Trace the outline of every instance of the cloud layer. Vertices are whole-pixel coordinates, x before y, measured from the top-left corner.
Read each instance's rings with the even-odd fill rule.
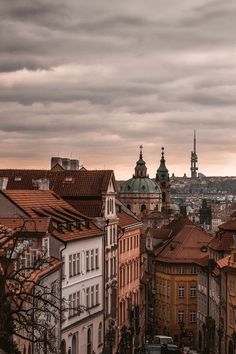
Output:
[[[190,152],[192,148],[193,130],[197,130],[198,142],[199,170],[208,175],[235,175],[236,84],[236,1],[208,0],[181,0],[177,5],[176,0],[139,0],[112,2],[107,0],[93,1],[71,0],[67,2],[60,0],[11,1],[3,0],[0,7],[0,167],[35,167],[48,168],[51,155],[72,156],[79,159],[88,168],[114,168],[117,178],[127,178],[132,175],[140,144],[144,144],[144,153],[150,175],[154,175],[159,163],[161,145],[165,145],[169,171],[178,175],[189,174]]]

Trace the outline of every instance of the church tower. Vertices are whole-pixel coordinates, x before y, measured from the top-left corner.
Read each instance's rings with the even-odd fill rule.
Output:
[[[196,132],[194,129],[194,148],[192,152],[191,153],[191,168],[190,166],[191,174],[191,178],[194,179],[198,177],[198,173],[197,172],[198,168],[197,166],[198,158],[196,148]]]
[[[161,157],[160,164],[159,168],[157,169],[156,176],[156,183],[158,183],[161,189],[162,195],[162,211],[166,213],[170,210],[170,206],[171,200],[169,171],[168,170],[165,163],[164,152],[164,147],[162,147]]]
[[[147,169],[145,161],[143,159],[143,155],[142,151],[143,147],[144,146],[140,145],[140,150],[139,159],[136,163],[135,169],[135,173],[133,177],[138,178],[138,177],[143,178],[144,178],[148,177],[147,173]]]

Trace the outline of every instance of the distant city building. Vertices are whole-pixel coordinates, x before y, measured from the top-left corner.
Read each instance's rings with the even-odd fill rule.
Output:
[[[196,150],[196,131],[194,131],[194,149],[191,153],[191,169],[190,167],[191,173],[191,178],[197,178],[197,172],[198,168],[197,166],[198,158]]]
[[[207,230],[211,230],[212,228],[212,213],[211,206],[208,206],[206,198],[202,200],[202,205],[199,211],[200,215],[200,225]]]

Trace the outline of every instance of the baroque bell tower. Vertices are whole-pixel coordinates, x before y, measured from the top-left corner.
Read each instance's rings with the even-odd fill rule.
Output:
[[[162,147],[161,157],[160,164],[159,168],[157,169],[155,182],[156,181],[158,183],[161,189],[162,195],[162,211],[167,214],[170,209],[171,198],[170,185],[169,171],[168,170],[165,163],[164,152],[164,147]]]

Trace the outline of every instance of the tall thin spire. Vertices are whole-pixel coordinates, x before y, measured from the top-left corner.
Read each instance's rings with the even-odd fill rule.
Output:
[[[139,159],[136,163],[135,172],[134,177],[148,177],[147,174],[147,170],[145,161],[143,159],[143,145],[140,145],[139,148],[140,148]]]
[[[164,147],[162,147],[161,150],[161,154],[160,165],[158,169],[157,168],[156,181],[168,180],[169,179],[169,175],[168,170],[166,167],[165,162],[164,151]]]
[[[198,159],[196,147],[196,130],[194,130],[194,142],[193,151],[191,153],[191,168],[190,166],[191,174],[191,178],[197,178],[198,175],[197,174],[198,167],[197,166]]]
[[[144,159],[143,158],[143,153],[142,152],[143,146],[141,143],[140,148],[140,160]]]

